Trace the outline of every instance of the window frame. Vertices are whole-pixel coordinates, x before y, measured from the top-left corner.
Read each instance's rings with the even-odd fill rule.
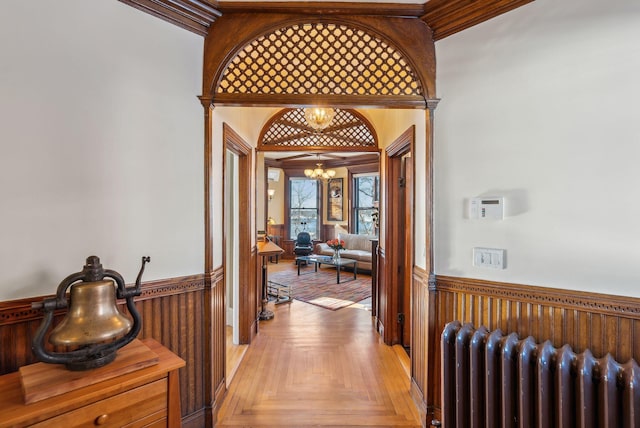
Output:
[[[359,217],[360,211],[367,210],[373,210],[377,208],[379,213],[380,189],[380,174],[377,172],[365,172],[352,175],[351,185],[352,204],[351,209],[352,233],[359,234],[373,235],[378,236],[379,230],[372,226],[372,233],[360,233],[359,226]],[[374,191],[372,197],[372,206],[359,206],[360,197],[359,184],[360,179],[364,177],[374,177]],[[375,202],[378,202],[378,207],[375,206]]]
[[[312,240],[318,240],[321,232],[321,224],[323,220],[322,215],[322,191],[323,187],[321,183],[317,180],[302,176],[296,174],[296,175],[287,176],[286,187],[286,233],[289,239],[296,241],[297,233],[293,233],[292,209],[297,209],[316,210],[316,226],[314,231],[309,230],[305,230],[310,233]],[[295,181],[302,181],[315,182],[316,195],[315,196],[315,207],[310,207],[292,208],[292,182]]]

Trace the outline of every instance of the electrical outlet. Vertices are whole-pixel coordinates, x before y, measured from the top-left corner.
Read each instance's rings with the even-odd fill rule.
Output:
[[[505,269],[506,264],[505,255],[506,251],[503,249],[496,249],[479,247],[475,247],[473,250],[473,266],[483,267],[487,268],[498,269]]]

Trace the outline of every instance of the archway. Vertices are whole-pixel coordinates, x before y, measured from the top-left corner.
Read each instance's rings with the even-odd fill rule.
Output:
[[[317,105],[343,109],[354,108],[397,108],[426,109],[435,93],[435,51],[429,28],[419,19],[399,17],[333,15],[327,18],[273,13],[255,14],[230,13],[219,18],[206,39],[202,99],[205,109],[206,126],[210,126],[214,106],[272,106],[300,108]],[[426,150],[426,159],[416,159],[417,168],[424,168],[430,186],[431,180],[430,150]],[[431,272],[430,223],[426,227],[426,249],[427,269]],[[427,114],[425,138],[427,147],[431,147],[431,122]],[[211,128],[205,134],[205,150],[211,147]],[[427,194],[427,217],[431,218],[430,198]],[[213,318],[222,316],[214,304],[212,311]],[[212,255],[212,247],[205,250],[205,255]],[[206,218],[205,224],[210,226],[211,218]],[[213,376],[214,385],[218,380]]]

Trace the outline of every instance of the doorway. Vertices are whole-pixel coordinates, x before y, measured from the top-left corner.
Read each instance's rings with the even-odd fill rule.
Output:
[[[386,149],[385,164],[386,168],[385,191],[385,226],[384,245],[387,252],[385,284],[387,298],[382,312],[384,329],[384,339],[386,344],[400,344],[409,354],[411,346],[411,335],[412,315],[411,307],[414,249],[414,127],[410,127]]]
[[[225,156],[224,205],[224,220],[225,252],[224,259],[226,310],[225,322],[228,337],[230,331],[231,345],[239,345],[239,307],[237,303],[239,299],[239,247],[238,242],[239,226],[238,222],[239,214],[238,198],[239,200],[238,185],[238,156],[229,150],[225,150]]]
[[[247,348],[242,346],[248,344],[257,331],[256,313],[257,299],[254,270],[245,268],[252,264],[252,234],[251,230],[252,216],[251,192],[253,176],[252,169],[252,148],[238,134],[225,124],[223,128],[224,156],[223,190],[224,194],[223,219],[223,243],[224,251],[223,261],[225,282],[224,299],[225,329],[231,329],[231,340],[225,342],[225,376],[228,383]]]

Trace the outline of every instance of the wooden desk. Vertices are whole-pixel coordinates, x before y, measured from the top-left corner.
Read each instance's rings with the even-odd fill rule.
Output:
[[[267,263],[266,259],[271,256],[283,254],[283,249],[274,243],[269,241],[257,242],[257,254],[262,257],[262,308],[259,314],[259,320],[271,320],[274,316],[274,312],[266,309],[266,306],[268,302],[267,283]]]
[[[159,356],[159,363],[135,371],[30,404],[24,404],[20,372],[15,372],[0,377],[0,428],[9,427],[62,427],[67,428],[93,426],[118,427],[126,426],[175,427],[181,427],[181,414],[178,369],[184,366],[186,362],[152,339],[146,339],[141,341]],[[87,376],[91,376],[91,371],[87,371]]]

